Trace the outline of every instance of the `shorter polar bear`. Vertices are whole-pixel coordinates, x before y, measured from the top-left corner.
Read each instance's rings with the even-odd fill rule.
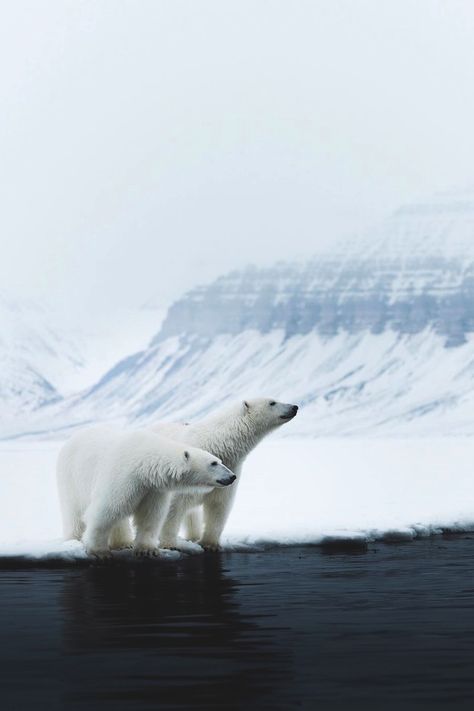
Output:
[[[101,557],[110,555],[110,547],[129,547],[132,542],[128,517],[133,515],[136,531],[133,547],[138,555],[156,555],[158,538],[162,523],[167,514],[172,491],[192,491],[200,490],[208,491],[215,487],[227,487],[237,478],[217,457],[201,449],[184,445],[147,430],[124,431],[115,427],[97,426],[77,433],[63,447],[58,457],[57,476],[65,538],[82,539],[89,554]]]
[[[298,406],[279,402],[270,398],[258,398],[238,403],[195,423],[189,424],[167,423],[156,423],[151,429],[156,432],[186,444],[200,447],[220,458],[236,475],[237,480],[231,488],[225,491],[215,488],[210,491],[177,492],[173,496],[169,512],[162,528],[160,544],[165,548],[178,548],[177,536],[182,522],[186,517],[187,529],[187,537],[191,540],[198,540],[203,547],[210,550],[217,550],[224,527],[232,507],[244,460],[263,438],[294,418],[298,411]],[[204,513],[204,529],[202,530],[199,507],[202,505]]]

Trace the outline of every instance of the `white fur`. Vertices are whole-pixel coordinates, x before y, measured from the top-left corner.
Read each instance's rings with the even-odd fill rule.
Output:
[[[156,554],[159,531],[168,511],[171,495],[174,490],[194,491],[231,483],[235,477],[213,454],[173,441],[148,430],[123,431],[118,428],[101,426],[90,428],[75,435],[62,448],[58,458],[57,475],[65,538],[82,539],[89,553],[100,556],[108,555],[110,548],[131,547],[132,537],[128,517],[133,516],[137,532],[132,546],[138,554]]]
[[[168,515],[162,528],[160,542],[161,547],[177,548],[177,536],[182,522],[187,513],[187,535],[192,540],[199,540],[202,546],[208,549],[218,549],[220,538],[233,503],[244,460],[249,453],[266,435],[296,415],[295,406],[276,402],[270,399],[260,398],[239,403],[216,414],[193,424],[159,423],[153,426],[152,430],[168,437],[205,449],[221,459],[226,466],[233,471],[237,478],[235,484],[227,489],[214,489],[209,492],[178,493],[173,495]],[[204,514],[204,531],[199,521],[200,511],[196,508],[202,504]]]

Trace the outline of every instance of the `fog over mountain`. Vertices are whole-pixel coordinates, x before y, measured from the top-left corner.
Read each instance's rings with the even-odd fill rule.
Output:
[[[301,403],[303,411],[286,431],[311,436],[354,433],[447,434],[473,432],[472,411],[474,397],[474,195],[460,192],[441,195],[428,202],[402,207],[381,225],[376,234],[340,245],[334,252],[322,253],[306,263],[281,263],[265,268],[250,267],[223,276],[208,285],[195,288],[171,305],[164,322],[146,348],[121,360],[89,388],[50,407],[42,408],[41,416],[28,423],[28,429],[59,428],[90,421],[110,419],[143,424],[161,418],[191,419],[233,399],[264,394]]]

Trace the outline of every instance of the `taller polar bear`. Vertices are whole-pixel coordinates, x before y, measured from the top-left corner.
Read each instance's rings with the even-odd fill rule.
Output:
[[[187,512],[188,536],[191,540],[198,540],[205,549],[218,550],[220,538],[233,503],[244,460],[251,450],[267,435],[280,426],[294,418],[298,410],[298,406],[278,402],[272,399],[260,398],[241,402],[194,424],[158,423],[151,428],[155,431],[179,441],[205,449],[221,459],[226,466],[233,471],[237,478],[235,484],[227,490],[214,489],[209,492],[186,494],[177,493],[173,496],[169,512],[161,531],[160,543],[162,547],[177,548],[177,537],[182,522]],[[202,529],[197,508],[202,504],[204,513],[204,531]]]
[[[132,542],[128,518],[133,515],[136,528],[134,547],[136,553],[143,555],[156,555],[160,528],[167,513],[172,492],[176,490],[189,491],[209,491],[211,487],[226,487],[236,479],[233,474],[214,454],[173,441],[148,430],[125,431],[114,427],[99,426],[89,428],[74,435],[63,447],[58,457],[57,476],[65,538],[82,539],[89,554],[108,556],[110,547],[128,547]]]

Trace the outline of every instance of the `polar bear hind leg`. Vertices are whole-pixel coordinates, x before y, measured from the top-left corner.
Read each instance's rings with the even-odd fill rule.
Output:
[[[63,536],[64,540],[81,540],[85,530],[85,524],[79,511],[71,510],[64,513],[63,528]]]
[[[110,506],[108,501],[103,501],[98,497],[90,505],[86,511],[84,516],[86,524],[86,529],[82,539],[88,555],[93,555],[99,558],[107,558],[111,556],[109,545],[109,537],[114,527],[119,524],[126,514],[125,511],[120,513],[120,506]]]
[[[197,507],[187,512],[185,519],[185,535],[186,539],[193,542],[197,542],[201,538],[202,530],[202,522],[201,507]]]

